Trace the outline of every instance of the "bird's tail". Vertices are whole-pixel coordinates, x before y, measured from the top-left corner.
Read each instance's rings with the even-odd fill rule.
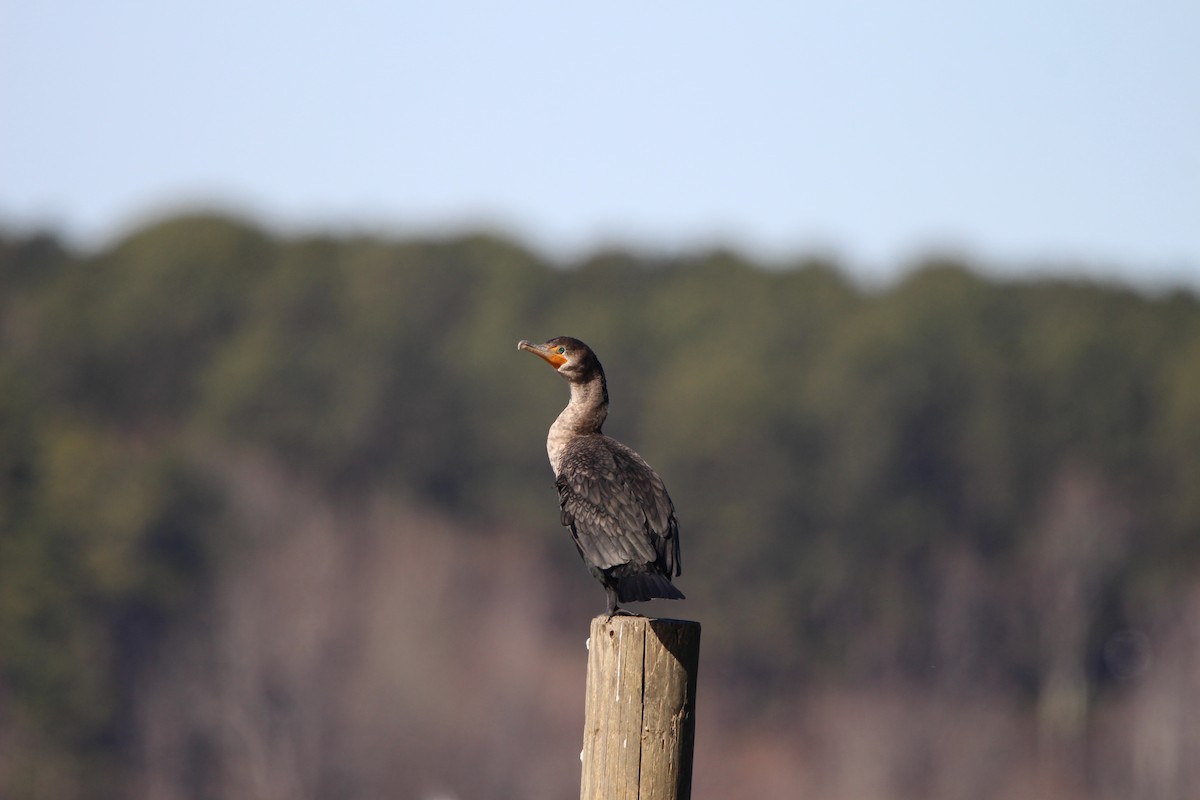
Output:
[[[617,590],[620,602],[633,602],[644,601],[656,598],[669,599],[685,599],[683,593],[671,583],[666,576],[656,573],[642,573],[634,575],[617,578]]]

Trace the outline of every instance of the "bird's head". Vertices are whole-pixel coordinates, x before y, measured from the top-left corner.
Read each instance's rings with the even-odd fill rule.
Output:
[[[598,375],[603,377],[603,371],[598,359],[588,345],[577,339],[570,337],[557,337],[540,344],[534,344],[522,339],[518,344],[518,349],[531,352],[540,357],[556,369],[558,373],[572,383],[583,383],[594,379]]]

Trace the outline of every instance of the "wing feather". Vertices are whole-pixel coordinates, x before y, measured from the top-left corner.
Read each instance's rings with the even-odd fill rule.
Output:
[[[569,528],[583,557],[597,568],[608,569],[625,565],[647,566],[668,576],[679,573],[679,540],[673,505],[662,481],[636,452],[606,435],[578,437],[564,450],[556,483],[560,496],[561,522]]]

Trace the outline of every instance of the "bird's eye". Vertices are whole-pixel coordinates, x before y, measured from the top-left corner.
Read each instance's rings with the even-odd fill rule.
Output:
[[[563,346],[559,346],[556,351],[560,354],[564,354],[565,352],[565,347]]]

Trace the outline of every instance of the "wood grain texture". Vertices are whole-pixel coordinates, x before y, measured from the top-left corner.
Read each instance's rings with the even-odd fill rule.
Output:
[[[589,648],[580,800],[686,800],[690,797],[700,626],[697,622],[626,616],[598,617],[592,621]]]

